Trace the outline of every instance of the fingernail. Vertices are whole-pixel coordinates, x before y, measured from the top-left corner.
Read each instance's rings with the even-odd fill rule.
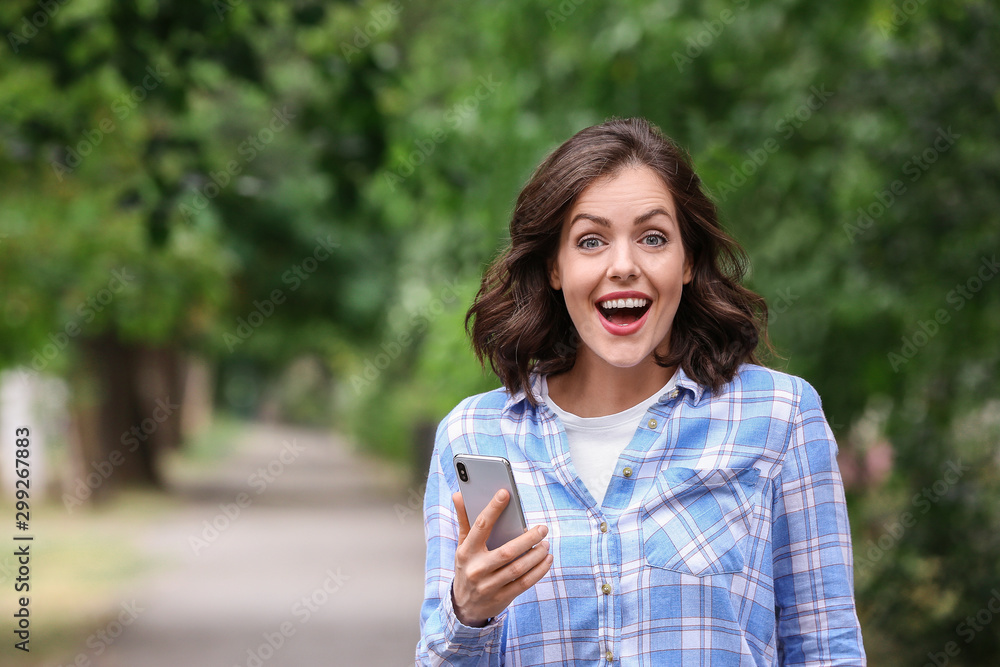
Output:
[[[496,496],[497,500],[503,501],[502,500],[506,499],[507,495],[507,491],[505,489],[501,489],[497,492]]]
[[[538,527],[539,534],[543,537],[548,533],[548,527],[544,525]]]
[[[549,541],[547,540],[543,540],[540,544],[546,549],[550,548],[549,547]]]

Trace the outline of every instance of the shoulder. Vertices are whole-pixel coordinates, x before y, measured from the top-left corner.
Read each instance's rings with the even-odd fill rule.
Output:
[[[457,404],[444,419],[445,423],[468,418],[489,417],[496,417],[502,412],[510,397],[505,388],[501,387],[490,391],[467,397]]]
[[[729,386],[738,389],[758,391],[781,391],[799,395],[808,390],[814,391],[811,385],[804,379],[798,376],[755,364],[746,363],[741,365]]]
[[[440,422],[437,432],[437,442],[452,442],[470,434],[487,432],[495,430],[509,400],[510,396],[503,387],[468,397],[459,402]]]
[[[769,397],[774,401],[785,403],[793,408],[800,409],[806,407],[819,406],[820,402],[818,394],[812,385],[801,377],[755,364],[746,363],[741,365],[731,381],[722,387],[717,396],[719,400],[765,400]]]
[[[810,383],[801,377],[753,364],[743,364],[727,388],[731,393],[730,403],[740,403],[737,407],[740,420],[748,421],[757,418],[768,419],[768,431],[781,441],[782,454],[778,457],[783,460],[792,448],[803,446],[807,457],[819,457],[817,461],[836,456],[836,444],[826,419],[818,393]],[[807,443],[821,441],[830,445],[821,447],[806,447]],[[724,389],[717,400],[725,401],[727,396]],[[728,405],[728,414],[734,414],[734,406]]]

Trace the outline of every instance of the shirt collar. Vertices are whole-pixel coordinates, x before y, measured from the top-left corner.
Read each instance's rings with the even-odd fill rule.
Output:
[[[704,386],[687,376],[682,367],[678,368],[677,389],[686,389],[694,395],[694,403],[697,404],[701,399],[705,390]],[[527,401],[526,393],[520,389],[512,394],[509,394],[502,411],[507,412],[519,403]],[[531,373],[530,380],[531,390],[538,403],[542,403],[541,392],[541,376],[537,373]],[[663,395],[658,402],[664,402],[669,395]]]

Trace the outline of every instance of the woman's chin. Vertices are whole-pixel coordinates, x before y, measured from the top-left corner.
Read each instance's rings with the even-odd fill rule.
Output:
[[[597,354],[599,359],[608,366],[619,369],[628,369],[643,366],[652,361],[652,357],[651,353],[638,351],[631,353],[620,351],[613,353]]]

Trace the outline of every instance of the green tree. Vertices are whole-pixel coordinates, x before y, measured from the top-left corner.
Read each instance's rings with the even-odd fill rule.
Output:
[[[405,69],[379,93],[390,101],[388,161],[368,193],[390,224],[416,229],[400,252],[399,282],[412,294],[430,294],[446,275],[461,275],[467,307],[483,265],[502,243],[513,199],[535,163],[573,132],[612,115],[644,115],[690,149],[703,180],[716,197],[726,222],[754,260],[751,285],[772,303],[772,334],[785,358],[774,363],[808,379],[819,389],[841,445],[845,467],[889,442],[896,456],[892,476],[882,485],[862,466],[849,487],[859,560],[858,596],[874,662],[915,664],[955,640],[964,664],[987,664],[1000,648],[1000,632],[988,626],[967,643],[959,623],[982,608],[999,582],[994,565],[1000,555],[996,481],[998,322],[995,255],[1000,235],[998,208],[997,12],[990,3],[745,3],[521,3],[403,12],[405,32],[392,35]],[[471,390],[493,385],[475,366],[457,318],[441,315],[411,352],[418,362],[398,361],[359,397],[358,423],[373,437],[409,438],[414,420],[434,421]],[[874,561],[865,554],[907,510],[920,517]],[[398,397],[407,409],[375,422],[387,396]],[[959,462],[970,467],[956,480],[948,465]],[[931,488],[928,511],[913,500]],[[496,92],[477,95],[485,78]]]
[[[182,354],[191,351],[212,356],[225,367],[251,360],[267,373],[309,349],[335,362],[370,330],[391,287],[385,277],[394,252],[377,218],[366,212],[357,193],[385,148],[371,84],[382,75],[370,51],[347,60],[338,49],[367,18],[367,8],[321,3],[188,2],[4,3],[0,15],[9,51],[0,61],[0,188],[5,206],[0,213],[0,271],[6,295],[0,329],[0,363],[62,373],[74,379],[77,423],[83,436],[82,468],[125,446],[136,449],[102,491],[128,481],[158,483],[157,451],[177,443],[179,416],[157,422],[153,433],[133,430],[154,415],[158,399],[179,402],[183,379]]]

